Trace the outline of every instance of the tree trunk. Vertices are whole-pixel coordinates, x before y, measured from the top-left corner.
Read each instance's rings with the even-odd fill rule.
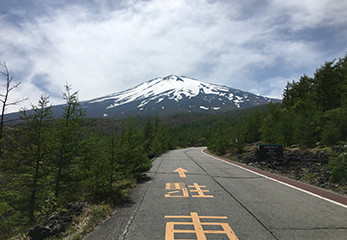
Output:
[[[35,173],[32,186],[30,202],[29,215],[30,222],[33,223],[35,219],[34,218],[34,214],[36,198],[37,187],[37,183],[39,172],[39,167],[40,159],[37,159],[35,169]]]

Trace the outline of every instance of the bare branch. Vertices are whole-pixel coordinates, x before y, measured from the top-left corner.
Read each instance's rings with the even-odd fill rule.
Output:
[[[21,103],[29,99],[27,98],[22,98],[24,99],[17,100],[6,104],[7,106],[20,104]]]
[[[9,102],[9,93],[13,90],[17,88],[22,83],[20,82],[13,83],[14,78],[10,73],[7,66],[5,62],[1,64],[3,68],[3,71],[1,71],[1,75],[4,81],[3,87],[5,88],[5,92],[0,94],[1,99],[0,100],[2,106],[0,106],[1,107],[0,118],[0,139],[2,139],[3,128],[4,124],[4,115],[7,107],[10,106],[16,105],[28,99],[26,98],[25,98]],[[0,157],[2,152],[1,144],[0,147]]]
[[[18,87],[21,83],[22,82],[19,82],[17,83],[8,89],[9,92],[13,90],[13,89]]]

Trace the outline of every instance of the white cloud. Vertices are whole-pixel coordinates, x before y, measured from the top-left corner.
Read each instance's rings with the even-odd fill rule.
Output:
[[[344,24],[334,15],[338,13],[345,17],[347,8],[342,2],[333,7],[326,1],[287,1],[272,0],[269,5],[255,15],[249,15],[241,10],[241,4],[236,1],[225,1],[169,0],[165,1],[157,0],[147,1],[133,0],[124,2],[111,10],[107,1],[103,1],[98,11],[77,5],[57,9],[49,8],[49,13],[20,23],[19,27],[8,23],[0,16],[0,60],[7,62],[11,70],[18,73],[23,84],[14,97],[29,96],[32,103],[36,103],[41,91],[31,81],[35,76],[49,74],[49,82],[44,87],[54,94],[52,101],[56,104],[62,101],[54,96],[60,93],[67,81],[75,89],[80,89],[80,99],[85,100],[126,89],[149,79],[170,74],[186,75],[205,81],[229,86],[262,94],[281,95],[285,85],[284,80],[289,76],[269,76],[271,85],[264,87],[264,79],[253,78],[254,72],[259,69],[276,66],[277,62],[285,63],[285,68],[294,70],[303,66],[315,67],[322,62],[324,49],[319,49],[316,42],[285,38],[279,31],[285,28],[296,29],[311,27],[325,23],[334,24]],[[283,16],[288,18],[280,26],[277,21]]]

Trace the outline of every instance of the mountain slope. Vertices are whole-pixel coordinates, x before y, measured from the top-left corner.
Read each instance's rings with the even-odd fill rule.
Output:
[[[163,78],[158,78],[148,81],[128,90],[87,101],[82,102],[82,106],[86,108],[88,117],[116,117],[118,118],[130,116],[145,115],[153,115],[156,111],[160,114],[169,114],[187,112],[206,112],[213,113],[226,111],[236,109],[253,107],[271,102],[278,102],[281,100],[267,98],[239,90],[219,85],[206,83],[190,78],[171,75]]]

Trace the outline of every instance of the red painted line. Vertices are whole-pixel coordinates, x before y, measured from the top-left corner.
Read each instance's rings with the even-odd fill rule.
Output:
[[[317,187],[300,182],[268,172],[249,166],[248,165],[233,161],[213,154],[207,151],[206,147],[203,151],[204,153],[219,159],[233,164],[252,171],[257,173],[284,183],[300,189],[314,194],[319,196],[336,202],[347,206],[347,197],[340,195],[336,193],[330,192]]]

